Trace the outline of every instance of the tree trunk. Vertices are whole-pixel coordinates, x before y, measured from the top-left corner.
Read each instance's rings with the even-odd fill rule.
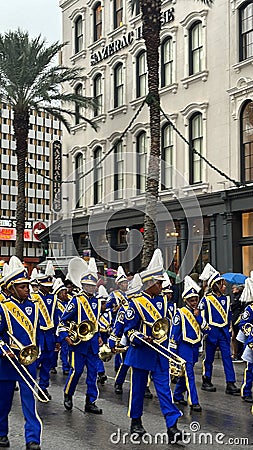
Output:
[[[26,164],[28,143],[27,145],[29,126],[29,110],[23,110],[19,112],[17,109],[14,109],[14,117],[13,124],[16,142],[17,167],[18,181],[17,211],[16,212],[16,240],[15,247],[16,255],[23,263],[24,249],[24,234],[26,215],[26,206],[25,183]]]
[[[156,220],[156,211],[159,188],[160,154],[160,107],[159,84],[159,53],[160,41],[161,19],[161,0],[141,0],[141,5],[143,29],[143,37],[145,42],[147,53],[148,86],[149,96],[150,126],[150,156],[148,166],[145,201],[146,199],[146,206],[144,222],[144,242],[142,256],[142,265],[146,266],[149,262],[153,254],[155,246]]]

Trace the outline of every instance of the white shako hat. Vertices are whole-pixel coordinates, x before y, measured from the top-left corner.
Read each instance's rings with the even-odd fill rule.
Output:
[[[163,275],[165,279],[162,284],[162,288],[163,292],[168,293],[173,293],[173,291],[170,279],[166,271]]]
[[[53,290],[53,294],[57,294],[62,290],[67,290],[67,289],[63,282],[61,278],[56,278],[54,282],[52,290]]]
[[[124,281],[128,281],[127,278],[127,276],[122,266],[118,266],[117,273],[117,275],[115,281],[117,284],[122,282]]]
[[[160,249],[157,248],[154,252],[147,269],[146,269],[140,273],[141,278],[143,283],[144,283],[151,280],[157,281],[156,280],[164,281],[165,279],[164,275],[163,260],[162,254]]]
[[[128,286],[128,290],[126,291],[126,295],[128,296],[133,295],[137,293],[141,290],[142,286],[142,281],[141,277],[139,273],[136,273],[133,278],[129,283]]]
[[[10,271],[8,263],[5,262],[3,266],[2,275],[2,277],[0,279],[0,287],[4,286],[5,285],[5,281],[7,277],[8,276]]]
[[[98,289],[97,298],[103,300],[107,301],[107,300],[109,296],[109,295],[105,287],[106,286],[100,285]]]
[[[209,263],[208,262],[204,268],[204,269],[199,278],[199,279],[203,281],[207,281],[208,285],[208,286],[212,287],[214,283],[223,279],[223,278],[219,272]]]
[[[199,296],[199,292],[201,289],[195,281],[188,275],[184,278],[184,290],[182,294],[182,298],[185,299],[193,297]]]
[[[251,303],[253,300],[253,271],[250,272],[250,277],[245,280],[245,286],[240,297],[240,302],[247,303]]]
[[[16,256],[12,256],[10,259],[9,264],[9,272],[7,276],[6,274],[5,281],[5,286],[6,286],[8,290],[12,285],[24,282],[30,282],[28,276],[27,271],[21,261]]]
[[[91,257],[89,261],[88,267],[87,271],[84,274],[81,279],[81,283],[84,284],[88,284],[96,286],[98,281],[97,268],[95,258]]]

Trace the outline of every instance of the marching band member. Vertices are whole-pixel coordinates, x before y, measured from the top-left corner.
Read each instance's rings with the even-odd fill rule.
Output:
[[[38,344],[38,335],[39,331],[38,320],[39,312],[38,303],[29,301],[29,283],[28,276],[20,260],[15,269],[6,277],[5,281],[10,294],[0,305],[0,338],[2,343],[0,351],[0,389],[1,393],[0,398],[0,447],[9,447],[10,445],[8,438],[8,416],[11,410],[16,380],[19,384],[22,408],[25,420],[25,437],[27,450],[41,450],[40,446],[42,426],[41,421],[37,413],[34,396],[26,381],[31,382],[28,376],[24,371],[24,379],[18,372],[15,367],[11,363],[8,356],[15,361],[15,355],[19,356],[18,345],[9,337],[8,332],[20,342],[23,346],[34,345]],[[36,362],[34,362],[26,368],[35,380],[36,377]]]
[[[57,342],[56,329],[58,324],[57,301],[52,292],[54,270],[51,261],[48,261],[47,267],[44,275],[40,274],[36,277],[39,285],[39,289],[37,293],[32,293],[31,296],[32,301],[38,302],[40,311],[40,328],[41,332],[40,334],[41,340],[40,344],[41,350],[41,354],[38,363],[38,367],[40,367],[39,381],[39,385],[41,389],[50,400],[51,396],[48,392],[47,388],[49,387],[50,375],[50,370],[52,366],[55,350],[59,350],[59,343]],[[39,395],[43,402],[44,397],[41,391],[38,391]]]
[[[201,331],[210,329],[204,318],[202,317],[198,308],[199,298],[198,292],[202,289],[187,275],[184,280],[184,289],[182,297],[186,305],[178,309],[173,319],[170,335],[170,349],[182,358],[186,360],[183,376],[179,376],[174,392],[174,401],[186,406],[187,402],[184,399],[184,392],[187,391],[188,395],[188,404],[190,405],[191,411],[200,412],[202,409],[199,402],[195,381],[194,366],[198,359],[199,347],[201,343]]]
[[[76,387],[85,367],[87,368],[87,375],[86,379],[87,389],[85,407],[85,412],[96,414],[102,414],[102,409],[98,408],[95,403],[98,397],[97,378],[97,372],[99,343],[98,322],[101,308],[99,299],[94,295],[98,279],[96,266],[94,258],[90,258],[89,267],[80,257],[74,257],[69,264],[69,277],[73,270],[72,280],[77,287],[82,290],[79,294],[75,295],[69,303],[61,318],[61,322],[58,328],[61,341],[65,339],[69,346],[71,368],[64,389],[64,405],[65,409],[71,411],[73,407],[73,397]],[[81,340],[75,345],[69,334],[69,323],[73,322],[78,325],[84,321],[90,321],[94,327],[89,340]],[[78,278],[73,281],[73,277]]]
[[[236,379],[232,361],[230,346],[230,324],[231,320],[230,301],[229,297],[224,295],[226,284],[220,273],[216,270],[208,262],[199,278],[202,280],[206,280],[211,291],[210,293],[204,295],[199,305],[203,316],[211,328],[207,336],[206,341],[205,358],[203,362],[203,381],[201,389],[210,392],[215,392],[216,389],[211,382],[215,352],[218,346],[221,352],[226,381],[226,394],[237,395],[240,393],[240,389],[236,387],[235,382]]]
[[[67,289],[61,278],[57,278],[54,282],[52,290],[53,290],[53,293],[57,300],[57,304],[58,320],[60,324],[61,317],[67,306],[69,299]],[[66,341],[61,342],[61,347],[59,351],[55,351],[51,371],[51,373],[57,373],[57,368],[56,370],[59,352],[62,364],[62,369],[63,375],[68,375],[70,370],[69,357],[69,347]]]
[[[98,323],[99,325],[100,333],[103,344],[107,344],[108,339],[110,335],[110,332],[112,324],[112,314],[110,310],[106,310],[106,304],[108,300],[109,295],[106,289],[103,285],[100,285],[98,289],[97,298],[100,299],[101,305],[101,312]],[[104,363],[99,357],[97,371],[98,369],[98,377],[97,381],[102,385],[106,383],[107,377],[105,370]]]
[[[166,297],[168,309],[168,312],[170,320],[170,325],[172,322],[172,320],[176,312],[177,308],[177,304],[174,302],[173,301],[173,291],[170,279],[167,273],[165,271],[163,275],[164,276],[164,280],[162,284],[162,295],[165,295]]]
[[[117,270],[117,276],[115,280],[116,286],[117,284],[117,289],[112,292],[109,297],[107,304],[107,309],[112,311],[113,324],[114,324],[119,308],[123,305],[128,306],[128,301],[126,291],[128,287],[128,281],[127,276],[122,266],[119,266]],[[120,367],[121,363],[121,359],[119,354],[115,354],[114,367],[116,374]]]
[[[117,314],[113,329],[108,341],[109,345],[114,353],[117,343],[122,339],[124,333],[125,313],[128,307],[128,303],[123,303],[120,307]],[[114,389],[116,394],[123,394],[123,388],[122,388],[129,366],[124,363],[125,359],[126,353],[118,355],[122,358],[120,366],[116,374],[115,381]],[[135,274],[133,279],[129,282],[128,289],[126,293],[129,302],[133,296],[140,292],[142,286],[142,282],[139,274]]]
[[[244,336],[244,351],[242,355],[242,359],[246,362],[246,366],[244,372],[243,380],[241,388],[241,397],[245,402],[249,403],[253,402],[252,392],[253,376],[253,272],[251,272],[251,276],[245,280],[245,287],[242,294],[243,300],[247,304],[244,311],[241,316],[239,327]]]
[[[143,291],[129,302],[129,307],[126,312],[125,317],[125,325],[124,332],[130,341],[130,345],[126,355],[125,364],[131,366],[131,380],[128,415],[131,419],[131,433],[135,433],[140,436],[145,433],[142,423],[143,406],[145,389],[147,384],[149,370],[151,373],[153,382],[160,402],[160,406],[166,422],[168,435],[170,442],[175,442],[182,439],[182,435],[177,426],[177,420],[182,414],[177,408],[173,402],[172,395],[169,384],[169,366],[168,359],[149,346],[144,343],[143,340],[150,344],[153,342],[152,325],[159,319],[167,318],[167,303],[165,298],[161,295],[163,278],[163,263],[161,251],[156,249],[150,262],[147,269],[140,273],[143,284]],[[163,346],[168,349],[168,337],[166,335],[158,341]]]

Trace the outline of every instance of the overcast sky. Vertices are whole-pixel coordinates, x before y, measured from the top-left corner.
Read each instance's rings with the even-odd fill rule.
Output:
[[[61,41],[61,10],[59,7],[59,0],[0,0],[0,34],[10,30],[16,30],[19,28],[26,31],[33,37],[37,36],[40,34],[50,43],[57,41]]]

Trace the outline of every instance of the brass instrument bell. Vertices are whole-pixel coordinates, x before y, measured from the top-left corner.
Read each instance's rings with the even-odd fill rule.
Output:
[[[161,318],[154,322],[154,323],[152,326],[152,335],[154,338],[155,339],[159,340],[165,337],[167,337],[169,329],[169,323],[167,319],[165,318]]]
[[[19,350],[19,352],[18,359],[21,364],[26,366],[31,364],[37,360],[39,354],[39,350],[37,346],[33,344],[32,344],[25,346],[13,335],[9,332],[7,332],[11,339],[17,346]]]
[[[115,347],[115,352],[112,352],[112,351],[108,344],[103,344],[99,349],[99,353],[98,355],[100,359],[104,362],[109,362],[112,358],[114,354],[120,353],[124,353],[127,349],[129,347]]]

